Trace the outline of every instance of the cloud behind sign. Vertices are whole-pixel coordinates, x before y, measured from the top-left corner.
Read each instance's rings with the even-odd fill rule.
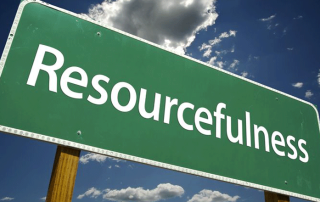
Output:
[[[235,202],[241,197],[237,196],[233,196],[233,197],[227,194],[219,193],[221,192],[217,191],[208,190],[205,189],[199,192],[199,193],[194,195],[188,202]]]
[[[181,54],[185,53],[187,47],[190,46],[196,37],[197,32],[204,30],[209,26],[213,25],[218,16],[215,10],[215,0],[178,0],[174,1],[158,0],[154,1],[138,0],[120,0],[116,1],[105,1],[100,4],[93,5],[89,10],[88,16],[108,26],[111,26],[140,37],[158,44],[166,48]]]
[[[117,189],[112,190],[110,189],[106,189],[101,191],[93,187],[89,189],[84,193],[79,195],[76,199],[83,199],[84,197],[95,198],[101,196],[105,199],[111,201],[124,202],[124,201],[147,202],[153,202],[172,198],[177,197],[181,197],[185,192],[182,187],[177,185],[173,185],[169,183],[160,184],[155,188],[151,190],[140,187],[136,188],[129,187],[124,189],[117,190]]]

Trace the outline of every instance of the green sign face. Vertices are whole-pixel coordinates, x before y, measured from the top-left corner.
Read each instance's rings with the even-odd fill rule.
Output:
[[[64,145],[129,160],[256,188],[312,200],[320,200],[320,144],[319,121],[317,110],[311,104],[275,90],[224,71],[187,57],[178,55],[162,49],[156,45],[117,30],[104,27],[79,15],[39,2],[24,1],[21,4],[0,63],[0,130],[4,132]]]

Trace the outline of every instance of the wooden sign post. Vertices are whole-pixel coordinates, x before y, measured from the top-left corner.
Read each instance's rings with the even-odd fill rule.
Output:
[[[289,196],[278,194],[266,191],[264,191],[265,198],[265,202],[290,202],[290,200]]]
[[[59,145],[57,148],[50,181],[47,195],[46,202],[56,202],[60,201],[67,202],[71,202],[72,200],[73,191],[76,177],[79,159],[80,154],[80,150],[72,148],[61,146]]]

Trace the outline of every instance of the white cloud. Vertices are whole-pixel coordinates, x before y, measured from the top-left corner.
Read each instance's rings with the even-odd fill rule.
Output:
[[[234,37],[236,36],[236,32],[238,31],[233,30],[229,30],[229,34],[228,32],[224,32],[219,35],[219,37],[215,37],[214,39],[210,40],[209,39],[209,44],[212,46],[216,45],[222,41],[222,39],[232,37],[230,36]]]
[[[188,202],[235,202],[241,197],[237,196],[233,196],[233,197],[227,194],[220,193],[219,191],[214,191],[203,189],[205,190],[200,191],[199,193],[194,195]]]
[[[215,61],[217,60],[217,56],[213,56],[215,57],[211,57],[209,61],[207,61],[207,63],[213,66],[215,66],[222,69],[226,65],[226,61],[222,62],[224,61]]]
[[[115,165],[116,168],[120,168],[120,166],[119,165]]]
[[[93,5],[89,11],[88,16],[106,25],[111,26],[161,45],[178,53],[183,54],[185,53],[185,49],[194,41],[197,33],[201,30],[206,30],[207,27],[213,25],[218,16],[215,10],[215,6],[216,0],[178,0],[174,1],[160,0],[155,1],[135,0],[119,0],[115,1],[105,1],[100,4]]]
[[[121,162],[123,161],[124,163],[124,160],[114,158],[105,156],[103,155],[93,153],[90,153],[86,154],[80,157],[79,161],[81,162],[79,163],[86,164],[91,161],[96,161],[100,163],[102,163],[106,161],[106,159],[109,159],[117,162]]]
[[[203,57],[208,57],[210,56],[212,51],[212,47],[222,42],[222,39],[228,38],[232,36],[233,37],[235,37],[237,31],[233,30],[229,30],[229,32],[224,32],[219,35],[219,37],[215,37],[215,38],[208,41],[209,44],[203,43],[199,48],[200,52],[201,51],[205,50]],[[234,45],[229,52],[234,52],[235,48],[234,47]],[[226,54],[229,51],[224,50]],[[215,51],[216,54],[220,52],[219,51]]]
[[[242,78],[243,77],[247,77],[248,76],[248,72],[244,71],[242,72],[241,73]]]
[[[46,199],[46,197],[42,197],[41,199],[40,197],[40,200],[45,201]]]
[[[85,197],[96,198],[100,196],[102,196],[104,200],[105,199],[112,201],[124,202],[126,201],[145,202],[153,202],[158,201],[163,199],[167,199],[176,197],[180,197],[184,194],[184,190],[181,186],[175,185],[169,184],[171,183],[168,183],[164,184],[159,184],[156,188],[151,190],[147,189],[143,189],[142,187],[134,188],[129,187],[125,189],[117,190],[106,189],[101,191],[93,187],[87,190],[84,194],[81,194],[76,198],[81,199]]]
[[[295,48],[287,48],[287,50],[291,51]]]
[[[209,57],[212,51],[210,47],[209,49],[208,49],[204,52],[203,57]]]
[[[199,48],[200,51],[210,48],[211,48],[211,46],[205,43],[203,43]]]
[[[230,30],[229,33],[230,36],[234,36],[235,37],[236,36],[236,32],[238,32],[234,30]]]
[[[219,68],[223,68],[225,64],[225,62],[219,61],[216,62],[216,63]]]
[[[275,18],[276,16],[276,14],[272,15],[270,17],[258,19],[261,21],[266,22],[264,21],[269,21]]]
[[[230,35],[226,32],[224,32],[220,34],[219,38],[228,38],[229,36]]]
[[[215,45],[216,45],[222,41],[220,38],[214,38],[216,39],[209,40],[209,45],[210,43],[211,47]]]
[[[287,32],[287,27],[283,29],[283,34],[285,35]]]
[[[233,59],[235,60],[231,63],[229,67],[233,69],[238,65],[239,65],[240,61],[235,59]]]
[[[93,187],[89,189],[83,194],[80,194],[77,198],[77,199],[81,199],[85,197],[85,196],[88,197],[92,198],[96,198],[102,194],[102,192],[94,187]]]
[[[231,53],[235,52],[235,47],[234,44],[230,50]]]
[[[1,199],[0,200],[1,201],[10,201],[15,199],[10,197],[5,197]]]
[[[105,162],[107,158],[107,156],[99,155],[101,154],[88,153],[88,154],[81,156],[79,161],[81,162],[79,163],[86,164],[90,161],[96,161],[102,163],[100,162]]]
[[[276,14],[272,15],[270,17],[264,18],[259,19],[259,21],[263,21],[261,22],[266,23],[267,29],[270,30],[274,29],[279,26],[279,23],[274,23],[273,20],[276,16]],[[273,32],[274,36],[276,33],[277,32]],[[284,32],[283,32],[284,34],[286,33]]]
[[[292,84],[293,87],[298,88],[302,88],[303,87],[303,83],[302,82],[299,82]]]
[[[127,201],[144,202],[153,202],[165,199],[173,198],[175,197],[182,196],[184,193],[184,189],[180,186],[168,183],[166,184],[159,184],[156,188],[151,190],[147,189],[144,189],[140,187],[138,188],[133,188],[129,187],[125,189],[117,190],[106,190],[107,193],[103,195],[103,199],[106,199],[112,201],[123,202]]]
[[[317,80],[320,87],[320,70],[319,68],[319,72],[317,76]]]
[[[252,61],[252,59],[259,60],[259,56],[253,56],[250,54],[248,58],[248,61]]]
[[[215,51],[216,55],[221,57],[222,59],[222,55],[224,55],[228,53],[230,51],[224,50],[220,50],[222,51]]]
[[[214,65],[215,61],[217,58],[216,56],[212,57],[211,57],[209,61],[207,63],[211,65]]]
[[[301,16],[294,17],[293,20],[302,19],[304,17],[300,15]]]
[[[227,38],[232,36],[235,37],[236,35],[236,31],[234,30],[230,30],[228,34],[228,32],[224,32],[220,34],[219,38],[222,39],[223,38]]]
[[[314,95],[311,91],[312,90],[307,90],[305,94],[305,97],[309,99]]]

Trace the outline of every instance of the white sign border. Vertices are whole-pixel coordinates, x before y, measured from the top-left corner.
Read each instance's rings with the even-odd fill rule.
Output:
[[[307,200],[320,202],[320,198],[317,198],[309,196],[270,187],[248,182],[231,178],[208,173],[200,171],[177,166],[164,163],[147,159],[134,156],[99,148],[61,139],[39,134],[5,126],[0,125],[0,131],[7,133],[29,138],[74,148],[104,155],[136,162],[167,169],[203,177],[231,183],[253,188],[272,192],[295,197]],[[103,24],[92,19],[84,15],[74,13],[38,0],[23,0],[20,4],[17,12],[2,55],[0,61],[0,79],[14,37],[23,11],[25,6],[30,3],[37,3],[81,19],[111,30],[138,40],[164,50],[201,64],[213,69],[217,70],[259,86],[307,104],[314,108],[317,115],[319,130],[320,135],[320,129],[319,114],[315,106],[307,101],[303,100],[269,87],[248,79],[208,64],[185,55],[181,55],[175,52],[166,49],[156,44],[117,29],[103,25]]]

